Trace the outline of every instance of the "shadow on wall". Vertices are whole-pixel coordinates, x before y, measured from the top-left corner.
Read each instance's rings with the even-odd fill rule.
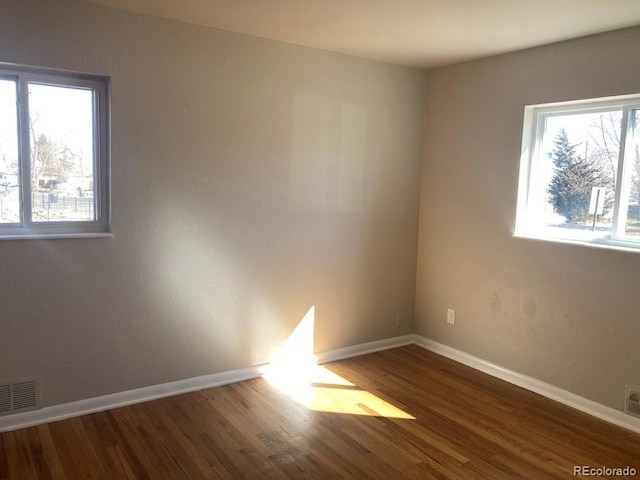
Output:
[[[174,188],[165,196],[166,204],[154,206],[158,217],[156,234],[148,248],[151,305],[165,321],[166,331],[159,332],[162,342],[181,349],[186,364],[214,365],[217,371],[269,362],[278,346],[291,330],[304,308],[312,302],[321,305],[325,315],[330,318],[325,330],[335,321],[345,328],[367,315],[357,310],[362,302],[351,292],[365,283],[364,256],[373,255],[362,219],[368,112],[365,108],[316,95],[298,93],[292,98],[291,159],[280,157],[283,164],[270,164],[269,173],[275,178],[269,191],[257,188],[266,182],[247,171],[249,177],[226,183],[219,180],[202,191],[198,185],[185,189]],[[248,165],[269,157],[255,153],[252,159],[241,159]],[[286,196],[277,188],[287,182]],[[202,209],[203,201],[211,203]],[[230,156],[224,162],[234,162]]]

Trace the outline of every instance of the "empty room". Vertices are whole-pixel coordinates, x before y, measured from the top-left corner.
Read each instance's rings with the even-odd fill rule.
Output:
[[[123,479],[504,479],[635,478],[640,470],[640,1],[634,0],[409,0],[405,1],[195,0],[1,0],[0,9],[0,480]]]

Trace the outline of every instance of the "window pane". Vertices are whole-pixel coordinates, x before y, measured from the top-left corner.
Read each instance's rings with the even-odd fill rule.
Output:
[[[31,156],[32,204],[33,222],[82,221],[91,221],[96,220],[94,168],[93,92],[89,89],[75,87],[57,86],[28,83],[29,103]]]
[[[18,143],[17,120],[16,91],[16,82],[12,80],[0,79],[0,224],[20,223],[19,180],[18,171]]]
[[[625,176],[621,192],[620,206],[621,210],[620,221],[624,227],[622,230],[624,236],[628,236],[637,241],[640,236],[640,153],[639,148],[640,126],[640,111],[631,111],[629,121],[630,123],[627,132],[625,155]]]
[[[611,235],[613,210],[620,140],[621,109],[603,112],[544,116],[544,133],[539,144],[538,158],[535,167],[536,174],[531,183],[529,202],[537,233],[546,236],[586,241]]]

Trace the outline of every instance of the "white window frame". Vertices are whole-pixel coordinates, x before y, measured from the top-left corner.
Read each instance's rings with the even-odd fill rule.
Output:
[[[20,206],[20,222],[12,224],[0,224],[0,240],[50,238],[89,237],[111,236],[110,197],[110,126],[109,103],[109,78],[105,77],[38,68],[4,64],[0,64],[0,79],[7,79],[15,81],[17,86],[18,171]],[[93,150],[95,221],[60,221],[34,222],[32,216],[31,153],[30,149],[28,83],[65,87],[90,89],[93,95]]]
[[[627,251],[640,252],[640,237],[636,240],[624,234],[624,222],[625,212],[628,206],[628,196],[622,193],[630,187],[627,178],[627,169],[631,167],[625,159],[632,148],[627,141],[628,133],[632,126],[629,120],[633,111],[640,110],[640,94],[620,96],[526,106],[524,116],[516,217],[514,236],[519,237]],[[542,235],[530,228],[534,223],[535,207],[531,201],[532,191],[531,185],[535,182],[544,130],[545,118],[550,116],[586,113],[595,113],[613,109],[622,110],[622,122],[620,134],[620,146],[613,213],[611,234],[589,240],[578,240],[567,237]]]

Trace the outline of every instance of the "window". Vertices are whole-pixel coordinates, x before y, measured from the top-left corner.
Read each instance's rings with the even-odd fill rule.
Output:
[[[612,248],[640,249],[640,95],[531,106],[525,107],[525,113],[515,236],[581,243]]]
[[[110,227],[109,208],[108,117],[107,78],[0,65],[0,238],[21,238],[89,236],[107,233]]]

